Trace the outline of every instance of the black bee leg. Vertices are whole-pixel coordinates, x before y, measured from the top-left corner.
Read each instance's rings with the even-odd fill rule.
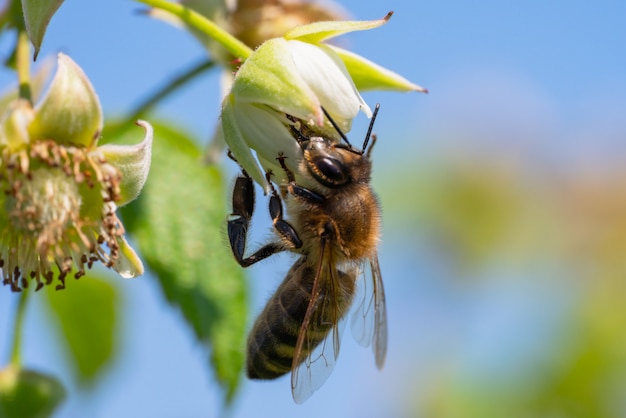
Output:
[[[289,183],[291,184],[291,183],[295,184],[295,177],[292,171],[286,166],[285,161],[287,159],[282,152],[280,153],[279,153],[276,159],[279,163],[285,174]]]
[[[278,233],[287,245],[287,247],[297,249],[302,246],[302,242],[292,225],[283,218],[283,207],[281,198],[272,184],[270,180],[271,173],[269,171],[266,175],[268,181],[271,187],[271,193],[269,207],[270,216],[272,217],[273,225]]]
[[[286,249],[285,241],[288,243],[287,247],[300,248],[302,243],[292,226],[282,218],[282,203],[272,186],[272,195],[270,199],[269,209],[276,229],[280,235],[284,238],[283,242],[272,242],[265,245],[249,256],[245,257],[248,227],[254,210],[255,200],[255,192],[252,178],[243,170],[241,175],[236,179],[232,200],[233,211],[228,219],[227,227],[230,245],[236,261],[243,267],[247,267],[272,255]]]
[[[368,149],[367,148],[366,156],[368,159],[371,158],[371,155],[373,148],[377,141],[377,136],[376,134],[372,134],[371,137],[371,142]]]
[[[245,253],[248,227],[254,210],[255,200],[255,193],[253,180],[241,166],[242,174],[236,180],[232,198],[232,203],[233,211],[228,220],[227,227],[230,245],[234,256],[237,262],[243,267],[247,267],[285,249],[281,243],[269,243],[262,247],[249,257],[244,257]],[[227,156],[237,163],[237,161],[229,149]]]
[[[304,143],[310,139],[303,135],[301,131],[296,128],[295,126],[291,126],[291,130],[292,134],[298,143],[302,146],[303,146],[303,142]]]
[[[247,233],[250,221],[253,213],[255,201],[255,194],[253,181],[244,171],[236,180],[232,199],[233,211],[228,220],[228,233],[230,245],[234,256],[237,262],[243,267],[247,267],[282,250],[280,243],[270,243],[264,246],[248,257],[244,256],[246,247]]]
[[[277,158],[281,166],[287,177],[289,184],[287,188],[289,193],[293,195],[295,198],[303,200],[309,203],[318,204],[324,203],[325,197],[309,189],[303,187],[296,184],[294,175],[291,171],[286,165],[284,161],[286,158],[284,155],[280,154]]]

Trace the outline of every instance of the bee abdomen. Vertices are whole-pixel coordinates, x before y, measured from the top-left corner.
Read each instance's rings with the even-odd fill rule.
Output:
[[[302,258],[292,267],[287,276],[276,292],[268,302],[255,323],[248,340],[247,373],[250,378],[263,379],[273,379],[281,376],[291,371],[295,349],[299,333],[310,299],[315,270],[305,264],[306,259]],[[324,339],[332,326],[332,321],[322,319],[314,332],[310,330],[308,334],[309,344],[305,344],[302,349],[301,358],[306,358],[312,349]]]

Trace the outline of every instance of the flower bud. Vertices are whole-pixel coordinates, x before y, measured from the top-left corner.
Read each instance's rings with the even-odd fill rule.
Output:
[[[55,410],[66,398],[66,390],[58,379],[33,370],[27,370],[12,365],[0,370],[0,417],[46,417],[51,416]]]
[[[42,139],[53,139],[56,143],[70,144],[91,147],[97,140],[103,125],[102,112],[98,97],[89,80],[84,73],[67,55],[60,53],[58,57],[58,67],[49,89],[45,96],[35,108],[35,118],[29,126],[29,135],[33,140]]]

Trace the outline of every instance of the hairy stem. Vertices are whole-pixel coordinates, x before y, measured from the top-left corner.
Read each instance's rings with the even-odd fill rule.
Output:
[[[11,363],[16,366],[19,366],[21,362],[21,356],[22,336],[23,326],[28,297],[31,292],[24,290],[20,295],[16,311],[13,333],[13,341],[11,349]]]
[[[16,55],[16,63],[19,88],[19,97],[32,102],[30,79],[30,63],[31,57],[30,55],[31,51],[29,38],[25,30],[20,30],[18,36]]]
[[[180,4],[164,0],[136,0],[139,2],[168,12],[178,17],[186,24],[213,39],[221,45],[234,56],[243,60],[247,59],[252,52],[250,48],[233,36],[210,20],[198,13]]]
[[[166,83],[144,99],[129,112],[129,116],[126,116],[120,123],[116,123],[109,127],[107,131],[107,137],[113,138],[117,136],[137,120],[142,118],[148,112],[161,101],[203,73],[215,67],[215,62],[209,59],[193,64],[193,65],[179,74],[175,76],[172,80],[168,80]]]

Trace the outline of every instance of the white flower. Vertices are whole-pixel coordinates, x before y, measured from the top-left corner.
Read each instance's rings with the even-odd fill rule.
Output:
[[[396,74],[347,51],[324,44],[324,40],[350,31],[370,29],[382,25],[389,19],[389,15],[383,19],[375,21],[353,22],[320,22],[298,27],[280,38],[274,38],[264,43],[245,61],[237,72],[230,92],[224,100],[221,120],[224,138],[232,153],[244,170],[268,192],[270,186],[267,182],[264,173],[269,170],[280,177],[282,172],[275,158],[280,154],[286,156],[285,163],[289,169],[296,173],[302,153],[294,136],[293,125],[304,125],[306,131],[331,140],[340,141],[340,135],[324,114],[323,107],[344,134],[349,131],[353,120],[361,109],[369,118],[372,112],[359,93],[359,87],[366,89],[393,89],[403,91],[426,91]]]

